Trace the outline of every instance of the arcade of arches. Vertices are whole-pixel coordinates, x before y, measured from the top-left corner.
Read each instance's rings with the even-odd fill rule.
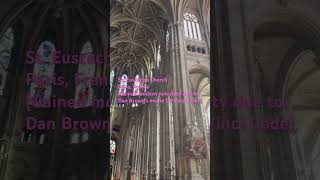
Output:
[[[150,180],[154,179],[161,180],[316,180],[320,179],[320,14],[320,1],[316,0],[166,0],[25,0],[13,0],[0,3],[0,180]],[[78,119],[102,119],[110,116],[110,131],[49,130],[26,130],[23,123],[26,116],[32,116],[44,119],[54,119],[59,125],[61,117],[68,116]],[[236,120],[240,118],[249,119],[253,116],[263,119],[289,119],[296,127],[295,131],[270,132],[251,130],[227,131],[210,129],[214,120],[221,117]],[[62,75],[71,85],[75,72],[85,76],[110,77],[110,82],[104,87],[96,87],[84,82],[61,89],[52,85],[40,86],[36,83],[26,84],[23,74],[27,72],[43,76]],[[284,108],[271,111],[265,108],[246,110],[228,108],[222,111],[211,104],[212,96],[225,99],[229,103],[240,96],[250,100],[258,98],[265,99],[272,97],[283,99]],[[103,54],[105,49],[109,49],[110,65],[102,64],[54,64],[48,54],[57,49],[69,54],[85,54],[96,53]],[[137,100],[161,99],[161,96],[143,96],[149,92],[196,92],[201,103],[145,103]],[[26,94],[41,101],[56,97],[85,101],[71,108],[55,108],[38,110],[34,107],[28,112],[24,106],[28,104]],[[30,49],[38,52],[46,64],[26,64],[26,52]],[[110,99],[110,108],[92,108],[95,97]],[[166,79],[166,83],[146,82],[142,80],[152,78]],[[175,97],[165,96],[168,102]]]

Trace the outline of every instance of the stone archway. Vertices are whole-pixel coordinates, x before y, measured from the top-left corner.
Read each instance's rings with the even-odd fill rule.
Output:
[[[313,109],[315,104],[310,104],[316,96],[307,97],[304,88],[310,93],[311,91],[315,92],[317,88],[312,88],[311,81],[315,79],[312,75],[319,70],[318,61],[320,38],[320,30],[310,19],[306,18],[302,15],[285,11],[276,13],[272,12],[258,20],[253,36],[254,42],[254,54],[257,62],[256,66],[258,70],[257,76],[259,76],[261,92],[265,98],[269,96],[282,99],[286,105],[284,108],[277,111],[272,111],[264,110],[264,114],[268,117],[285,119],[291,117],[297,128],[296,133],[288,132],[271,136],[264,136],[268,139],[266,156],[268,169],[276,178],[287,178],[290,171],[296,173],[290,173],[290,179],[311,178],[310,169],[305,169],[306,165],[301,148],[301,137],[306,135],[302,135],[308,128],[307,122],[312,120],[303,115],[302,109],[307,107]],[[278,149],[281,144],[282,150]],[[297,119],[304,119],[298,122]]]

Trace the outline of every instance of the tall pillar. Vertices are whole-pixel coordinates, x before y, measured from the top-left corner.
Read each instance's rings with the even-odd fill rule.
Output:
[[[150,128],[150,132],[149,137],[150,135],[149,144],[149,150],[150,154],[149,159],[148,169],[147,174],[148,172],[148,178],[151,180],[155,180],[159,179],[159,153],[158,149],[160,144],[158,137],[159,137],[159,123],[158,125],[159,120],[157,108],[158,105],[154,104],[149,104],[149,114]]]
[[[232,73],[234,80],[234,98],[243,97],[248,100],[252,101],[260,96],[257,93],[257,86],[254,71],[254,63],[249,29],[247,25],[247,20],[246,0],[229,0],[224,4],[228,10],[228,17],[227,22],[229,27],[230,45],[231,62],[233,67]],[[257,148],[257,134],[252,130],[240,130],[239,134],[240,146],[242,165],[242,169],[243,179],[250,180],[262,179],[259,173],[259,162]],[[252,121],[252,117],[256,114],[255,109],[237,108],[239,109],[235,109],[235,119],[245,121],[248,125],[248,121]]]
[[[186,103],[173,103],[173,117],[175,149],[176,178],[184,180],[199,179],[207,179],[207,177],[201,177],[199,169],[199,162],[201,158],[199,158],[197,150],[194,147],[194,143],[200,139],[204,138],[204,133],[196,126],[195,122],[194,113],[192,108],[190,104]],[[184,32],[183,26],[183,22],[177,22],[169,25],[170,39],[171,42],[170,59],[173,78],[172,80],[173,86],[171,90],[177,92],[191,92],[191,88],[188,81],[189,75],[185,58]],[[184,98],[182,97],[172,97],[175,98]]]

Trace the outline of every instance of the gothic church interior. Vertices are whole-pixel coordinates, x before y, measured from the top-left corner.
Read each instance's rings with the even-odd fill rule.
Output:
[[[184,180],[320,180],[320,57],[320,1],[316,0],[109,0],[16,0],[6,1],[2,0],[0,6],[0,180]],[[43,129],[27,130],[24,123],[27,116],[41,119],[53,119],[58,127],[66,115],[80,121],[84,119],[109,119],[109,128],[101,131],[65,130],[58,128],[50,130]],[[213,123],[222,117],[236,122],[242,119],[249,121],[254,117],[265,123],[275,119],[284,119],[295,125],[295,130],[262,131],[254,129],[213,129]],[[108,50],[110,61],[106,64],[54,64],[49,54],[54,50],[60,50],[66,54],[103,54]],[[278,98],[284,104],[279,108],[227,108],[222,110],[213,106],[212,98],[224,99],[230,105],[236,97],[243,97],[248,100]],[[86,102],[71,108],[37,108],[31,106],[28,111],[28,95],[42,101],[58,97]],[[47,76],[63,76],[69,85],[63,88],[52,85],[26,84],[26,72]],[[151,92],[194,92],[202,103],[174,103],[175,96],[145,95]],[[74,76],[77,72],[85,76],[108,77],[109,81],[105,86],[94,86],[86,83],[74,84]],[[26,59],[28,49],[38,52],[46,63],[42,64],[27,64]],[[95,98],[107,99],[111,107],[103,108],[93,108]],[[162,82],[144,82],[143,79],[166,79]],[[158,103],[144,103],[153,100]]]

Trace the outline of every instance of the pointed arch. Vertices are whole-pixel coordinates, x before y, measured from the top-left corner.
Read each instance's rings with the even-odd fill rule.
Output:
[[[138,73],[135,77],[134,86],[133,92],[133,96],[138,96],[140,93],[140,81]]]
[[[94,92],[92,85],[89,83],[83,81],[76,85],[75,96],[76,103],[77,102],[81,102],[81,105],[76,106],[76,108],[81,108],[88,107],[92,105],[93,96]],[[77,74],[78,75],[86,77],[94,77],[95,73],[95,64],[91,64],[89,63],[87,64],[79,64]],[[93,53],[93,50],[92,45],[90,41],[87,41],[83,46],[81,51],[80,53],[84,55],[85,60],[84,61],[86,62],[88,60],[89,56],[85,56]]]
[[[54,74],[55,65],[52,61],[53,50],[54,52],[55,50],[55,45],[50,41],[43,41],[45,42],[41,43],[37,51],[37,54],[44,63],[38,64],[40,63],[35,63],[33,70],[33,74],[38,76],[45,77],[52,77]],[[30,98],[31,98],[37,102],[41,104],[44,100],[48,100],[51,96],[52,92],[52,84],[40,84],[34,81],[31,83],[30,90]]]
[[[128,76],[125,74],[123,74],[121,78],[119,92],[119,96],[121,96],[125,94],[127,89]]]

